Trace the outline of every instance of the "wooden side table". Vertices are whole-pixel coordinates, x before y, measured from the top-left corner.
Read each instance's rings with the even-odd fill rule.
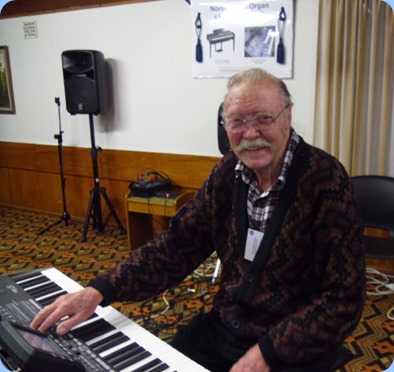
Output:
[[[135,249],[144,244],[154,236],[153,216],[159,216],[163,218],[165,225],[180,207],[193,198],[195,192],[185,192],[174,198],[165,198],[153,197],[149,198],[137,197],[127,197],[126,200],[127,222],[127,227],[129,246],[130,250]]]

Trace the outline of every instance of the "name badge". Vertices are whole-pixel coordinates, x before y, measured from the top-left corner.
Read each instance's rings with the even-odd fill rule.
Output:
[[[257,252],[264,235],[262,232],[252,229],[249,228],[248,230],[246,244],[244,257],[246,260],[253,261]]]

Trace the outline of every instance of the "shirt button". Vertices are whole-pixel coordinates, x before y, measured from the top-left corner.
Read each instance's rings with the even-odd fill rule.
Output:
[[[235,320],[232,321],[231,324],[234,329],[238,329],[240,326],[241,325],[240,321],[235,319]]]
[[[251,283],[255,280],[254,279],[253,275],[249,274],[247,274],[245,278],[246,282]]]

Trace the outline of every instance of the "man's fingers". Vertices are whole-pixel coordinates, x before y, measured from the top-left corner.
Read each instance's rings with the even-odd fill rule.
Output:
[[[63,316],[67,315],[68,314],[61,315],[60,314],[58,319],[57,317],[60,311],[56,311],[54,307],[51,304],[50,306],[43,308],[36,316],[31,323],[31,327],[35,329],[37,329],[43,332],[46,330],[53,324],[60,320]]]
[[[54,303],[42,309],[36,316],[31,323],[31,327],[37,329],[42,332],[46,331],[49,328],[64,317],[69,315],[69,311],[66,298],[71,295],[63,295],[57,299]]]
[[[65,320],[57,326],[57,333],[62,336],[75,326],[88,318],[92,314],[99,303],[103,300],[103,296],[96,290],[92,288],[87,288],[83,290],[75,293],[60,296],[54,303],[43,309],[36,316],[31,323],[32,328],[38,329],[39,331],[44,332],[53,325],[67,316],[69,318]]]
[[[35,327],[33,326],[36,325],[32,323],[33,328],[37,328],[40,332],[44,332],[57,322],[68,315],[66,310],[62,308],[55,308],[55,310],[52,310],[48,308],[48,309],[39,314],[38,318],[37,323],[40,323]]]
[[[63,321],[57,326],[56,333],[60,336],[62,336],[69,332],[72,328],[79,324],[88,318],[91,314],[88,314],[86,317],[84,313],[77,313]]]

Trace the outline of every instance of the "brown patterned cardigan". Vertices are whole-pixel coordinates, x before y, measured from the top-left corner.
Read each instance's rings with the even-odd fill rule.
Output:
[[[357,325],[362,312],[365,296],[365,264],[360,215],[356,205],[349,177],[341,164],[329,154],[307,144],[301,139],[294,156],[279,203],[265,233],[263,241],[252,265],[244,260],[244,245],[247,226],[246,217],[246,190],[240,177],[236,179],[234,169],[238,160],[233,153],[226,154],[218,163],[194,199],[182,208],[171,220],[168,230],[141,248],[132,252],[127,260],[119,264],[104,276],[89,283],[104,295],[104,305],[116,300],[141,300],[156,294],[178,283],[202,263],[213,251],[217,251],[222,264],[222,271],[220,288],[214,300],[214,310],[226,328],[248,347],[258,343],[270,367],[298,363],[306,363],[319,357],[335,345],[341,344]]]

